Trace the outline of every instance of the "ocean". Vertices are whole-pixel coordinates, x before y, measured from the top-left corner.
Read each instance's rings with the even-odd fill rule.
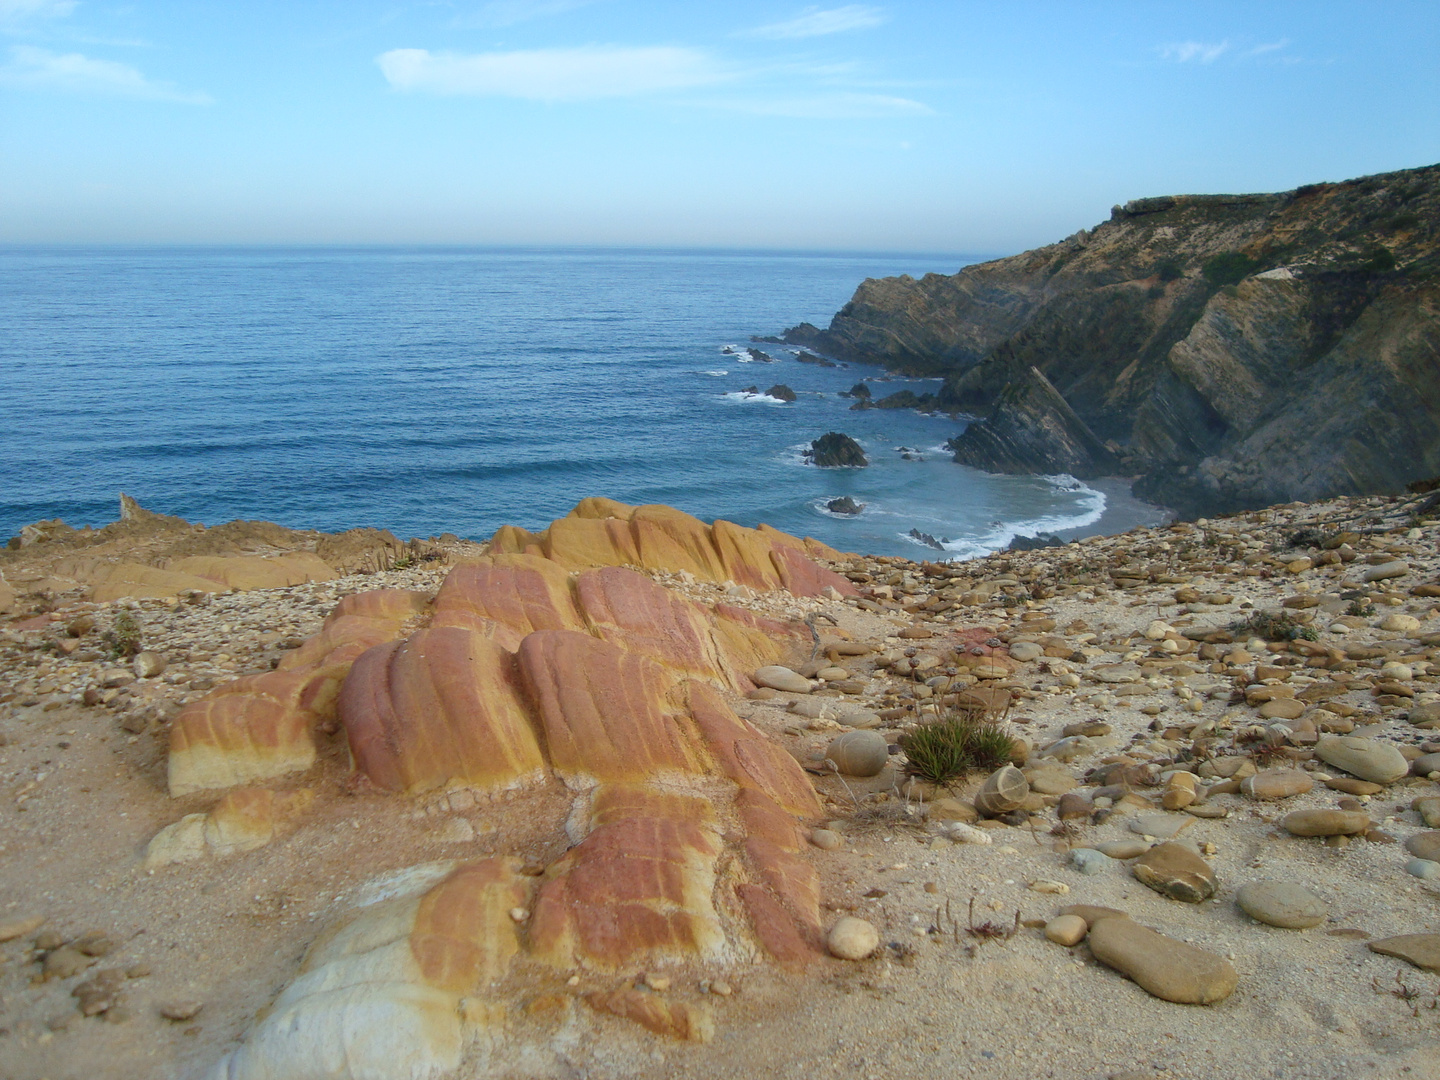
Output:
[[[874,367],[803,365],[786,346],[758,345],[774,362],[746,356],[750,335],[774,334],[803,320],[823,326],[865,277],[954,271],[977,258],[958,255],[844,254],[665,250],[404,248],[0,247],[0,540],[36,519],[59,517],[76,526],[114,521],[121,490],[153,510],[211,524],[244,517],[331,531],[362,525],[389,528],[403,538],[451,533],[482,540],[504,523],[538,529],[588,495],[675,506],[702,517],[771,525],[849,550],[924,558],[966,558],[1005,546],[1015,535],[1054,531],[1067,538],[1161,520],[1160,512],[1129,499],[1124,484],[1082,484],[1069,477],[997,477],[953,464],[941,447],[966,421],[899,410],[852,412],[840,393],[865,380],[876,398],[899,390],[934,391],[939,381],[893,378]],[[803,462],[802,448],[832,429],[856,437],[872,462],[864,469],[820,469]],[[857,517],[833,514],[824,504],[845,494],[866,507]],[[762,393],[776,383],[791,386],[798,399],[786,405]],[[944,541],[939,552],[910,537],[912,529]]]

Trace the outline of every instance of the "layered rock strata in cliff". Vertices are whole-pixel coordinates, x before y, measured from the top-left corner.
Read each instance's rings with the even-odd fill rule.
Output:
[[[1283,501],[1398,490],[1440,468],[1440,165],[1275,194],[1144,198],[1114,209],[1110,220],[1053,245],[947,274],[867,280],[824,330],[803,324],[786,334],[790,341],[835,357],[945,379],[938,405],[980,417],[957,441],[957,461],[1006,472],[1115,471],[1140,475],[1136,493],[1192,513],[1210,513]]]

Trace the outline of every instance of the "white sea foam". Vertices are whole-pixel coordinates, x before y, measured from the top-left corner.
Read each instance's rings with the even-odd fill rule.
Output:
[[[781,399],[761,393],[752,393],[741,391],[739,392],[731,392],[721,395],[722,399],[737,403],[752,403],[782,405],[787,403]]]
[[[712,377],[722,377],[728,375],[728,371],[724,370],[708,370],[703,373]]]
[[[1029,519],[995,522],[986,530],[976,535],[954,539],[941,537],[946,559],[963,560],[980,557],[1008,547],[1017,537],[1057,533],[1093,525],[1100,520],[1106,507],[1106,498],[1103,493],[1088,487],[1069,474],[1040,477],[1055,489],[1077,496],[1074,512],[1051,514]],[[908,535],[908,530],[897,534],[902,540],[921,548],[932,550],[928,545]],[[932,531],[921,527],[922,532]]]

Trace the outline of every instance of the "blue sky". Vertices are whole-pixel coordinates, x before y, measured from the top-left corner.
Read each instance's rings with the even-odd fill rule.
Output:
[[[0,242],[468,243],[650,245],[1005,252],[1045,243],[1103,219],[1114,202],[1159,193],[1270,190],[1437,162],[1440,152],[1440,3],[1379,0],[1212,2],[1016,0],[811,5],[747,0],[719,4],[570,0],[481,0],[200,3],[0,0]]]

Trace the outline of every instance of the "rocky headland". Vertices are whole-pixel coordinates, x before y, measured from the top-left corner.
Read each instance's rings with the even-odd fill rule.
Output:
[[[943,1068],[998,1078],[1271,1075],[1324,1078],[1424,1076],[1433,1063],[1440,921],[1440,528],[1423,496],[1293,504],[947,565],[844,554],[782,533],[592,498],[539,533],[507,526],[485,545],[444,537],[400,543],[375,530],[331,536],[249,521],[208,529],[125,505],[124,520],[94,531],[41,522],[1,556],[0,625],[0,1054],[7,1080],[127,1075],[225,1080],[376,1077],[865,1075],[928,1078]],[[997,734],[1000,760],[937,784],[927,779],[922,735],[957,719]]]
[[[1115,207],[1109,220],[1053,245],[946,274],[866,280],[825,330],[801,323],[784,340],[828,356],[946,380],[931,407],[978,416],[952,444],[956,461],[991,471],[1136,476],[1135,495],[1192,516],[1349,494],[1394,493],[1440,469],[1440,165],[1270,194],[1171,196],[1140,199]]]

